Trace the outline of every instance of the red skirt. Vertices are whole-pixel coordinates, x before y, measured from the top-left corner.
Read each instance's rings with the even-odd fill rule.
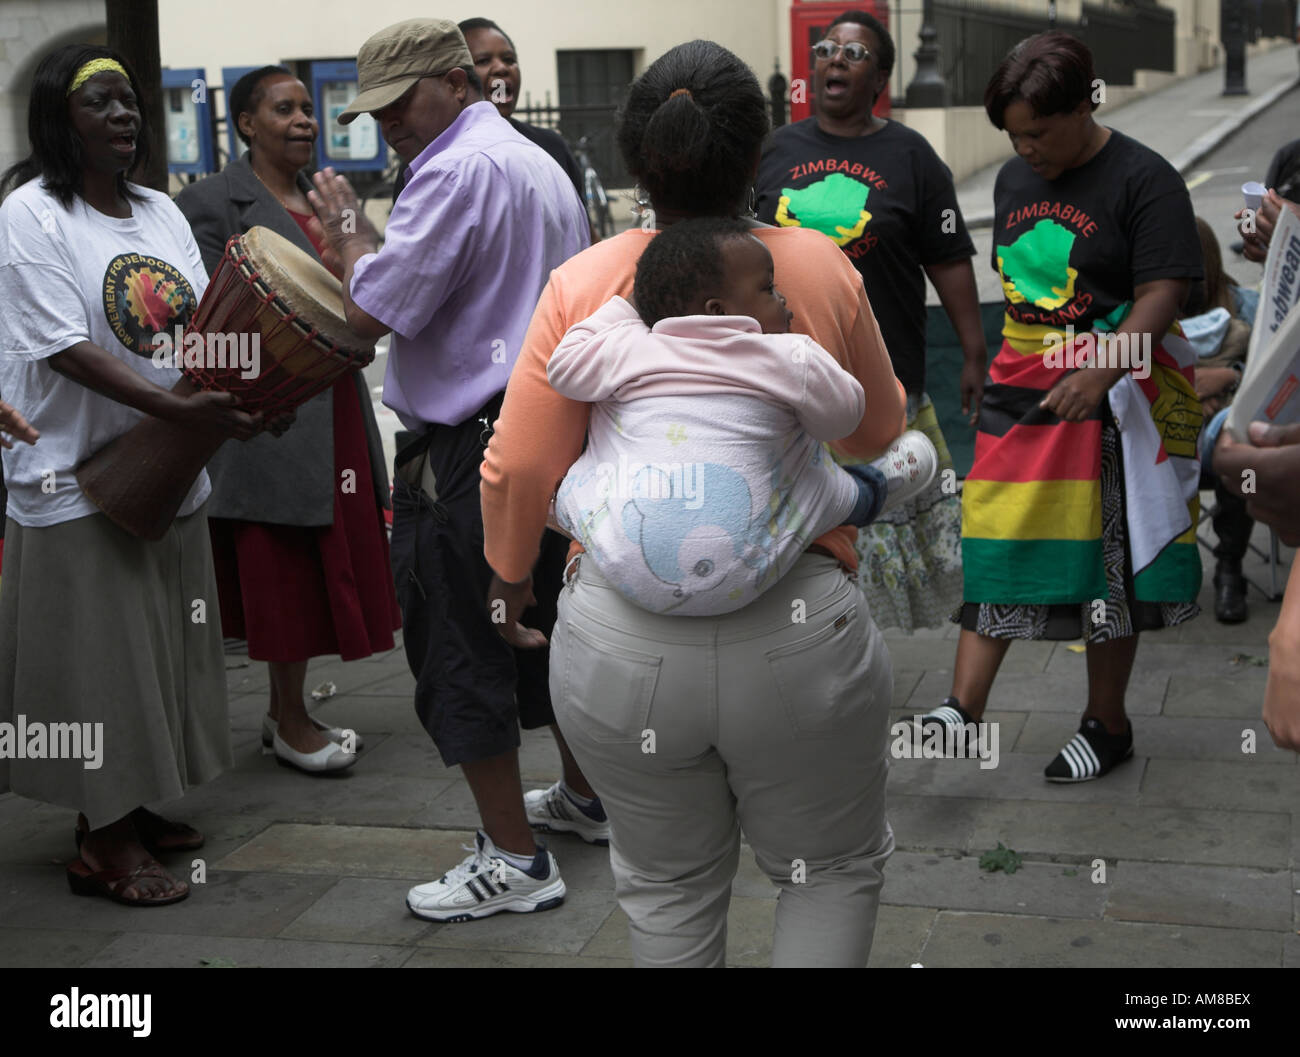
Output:
[[[377,504],[356,379],[348,375],[333,387],[334,465],[356,470],[355,491],[344,492],[336,472],[333,524],[323,527],[304,527],[215,518],[209,520],[224,636],[247,640],[250,659],[284,663],[303,662],[313,657],[338,654],[347,662],[394,648],[393,631],[401,627],[401,616],[394,589],[383,509]]]

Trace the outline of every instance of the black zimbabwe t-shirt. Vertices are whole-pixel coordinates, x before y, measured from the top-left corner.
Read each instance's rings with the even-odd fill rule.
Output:
[[[1008,316],[1017,323],[1061,329],[1071,323],[1077,331],[1113,329],[1133,301],[1135,286],[1158,279],[1203,278],[1202,256],[1189,193],[1179,173],[1158,153],[1113,129],[1107,142],[1091,160],[1051,181],[1035,174],[1027,162],[1016,156],[1001,168],[994,187],[995,223],[991,258],[1002,281]]]
[[[893,120],[873,135],[846,138],[822,132],[814,116],[775,130],[764,148],[756,185],[758,219],[781,226],[802,226],[821,231],[838,243],[860,273],[895,371],[908,393],[919,394],[925,385],[925,277],[921,267],[971,257],[975,251],[958,207],[951,173],[921,134]]]

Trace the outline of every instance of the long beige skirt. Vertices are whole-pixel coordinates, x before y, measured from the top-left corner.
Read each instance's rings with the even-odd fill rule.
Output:
[[[80,810],[94,829],[113,822],[140,805],[180,797],[186,788],[213,779],[231,764],[220,615],[205,511],[175,521],[163,539],[153,544],[130,536],[100,513],[44,528],[24,528],[10,518],[6,523],[0,596],[0,791]]]

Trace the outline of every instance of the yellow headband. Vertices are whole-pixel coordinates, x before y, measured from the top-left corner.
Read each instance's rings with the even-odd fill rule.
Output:
[[[66,92],[66,96],[69,96],[78,89],[91,77],[97,74],[110,71],[119,73],[129,81],[125,68],[118,62],[112,59],[104,58],[97,58],[89,61],[79,68]]]

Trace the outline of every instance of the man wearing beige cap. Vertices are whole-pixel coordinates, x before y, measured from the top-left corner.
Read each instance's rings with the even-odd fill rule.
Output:
[[[567,797],[556,784],[526,815],[518,762],[519,729],[555,724],[548,691],[548,649],[514,649],[497,633],[485,606],[492,574],[484,558],[479,489],[479,464],[534,308],[551,270],[587,245],[588,221],[563,170],[542,150],[514,130],[482,96],[470,53],[455,22],[410,19],[370,37],[357,55],[361,93],[338,118],[344,125],[366,111],[374,116],[386,141],[405,163],[406,185],[392,211],[381,250],[346,180],[329,169],[316,175],[312,200],[341,268],[348,325],[367,339],[392,333],[383,399],[416,437],[399,450],[396,461],[392,558],[408,660],[416,682],[416,710],[447,766],[461,765],[483,820],[474,852],[439,880],[412,888],[407,905],[418,916],[441,922],[547,909],[560,903],[566,891],[553,855],[537,846],[528,823],[554,800],[565,799],[546,819],[589,840],[607,842],[609,827],[599,802],[574,763],[566,767]],[[551,533],[533,574],[538,605],[531,611],[549,633],[568,541]]]

